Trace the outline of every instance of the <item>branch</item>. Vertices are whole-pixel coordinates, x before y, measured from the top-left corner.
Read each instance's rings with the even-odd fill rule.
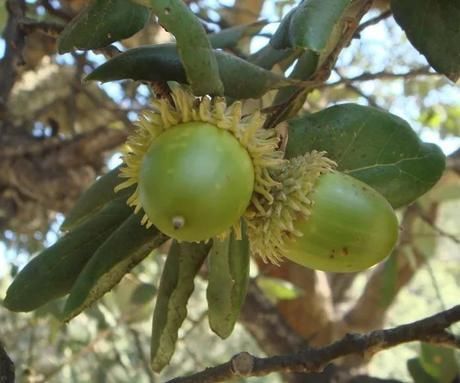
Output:
[[[366,21],[359,25],[359,26],[356,30],[354,36],[359,36],[362,31],[370,26],[374,25],[387,18],[391,16],[392,15],[392,11],[390,10],[386,10],[388,11],[383,12],[379,15]]]
[[[241,312],[240,321],[246,329],[254,338],[262,350],[269,354],[287,353],[287,352],[300,349],[307,346],[306,341],[295,332],[286,322],[272,303],[265,296],[252,280],[249,285],[248,291],[245,302]]]
[[[460,148],[455,151],[455,152],[448,156],[446,165],[447,169],[451,170],[458,174],[460,174]]]
[[[265,128],[271,128],[276,126],[280,122],[296,114],[302,107],[308,94],[314,90],[323,87],[335,65],[341,51],[349,44],[352,39],[361,19],[366,13],[372,5],[372,0],[358,0],[351,4],[339,22],[342,29],[341,35],[331,44],[331,48],[324,54],[324,58],[320,66],[308,81],[302,81],[303,86],[299,88],[284,102],[280,104],[272,106],[263,111],[269,114],[265,124]]]
[[[117,327],[117,326],[110,328],[100,331],[92,341],[86,345],[76,353],[72,353],[69,357],[65,358],[63,362],[47,373],[42,377],[41,383],[45,383],[51,381],[61,372],[64,367],[72,365],[78,361],[81,358],[93,353],[95,348],[99,342],[113,335],[113,333]]]
[[[287,323],[286,319],[257,286],[253,280],[249,283],[248,293],[239,320],[240,322],[251,335],[257,343],[261,350],[267,354],[284,354],[301,350],[309,345],[303,336],[297,332]],[[325,383],[331,381],[330,377],[334,375],[337,371],[336,366],[331,366],[321,374],[290,374],[284,377],[285,381],[291,383]],[[300,308],[299,312],[305,308],[308,304],[297,304]]]
[[[369,73],[367,72],[357,76],[349,78],[342,77],[340,80],[330,83],[323,84],[321,87],[333,87],[344,84],[356,82],[361,82],[375,80],[399,79],[402,78],[406,79],[415,77],[420,76],[440,76],[440,74],[435,72],[430,71],[430,66],[424,66],[419,68],[413,69],[409,71],[401,73],[396,73],[385,71],[378,72],[374,73]]]
[[[460,238],[453,234],[447,232],[438,226],[436,224],[423,210],[421,206],[415,203],[415,207],[418,211],[419,217],[433,229],[439,235],[449,239],[453,242],[457,244],[460,244]]]
[[[14,364],[4,349],[2,344],[0,341],[0,382],[3,383],[14,383],[15,379],[15,368]]]
[[[128,330],[131,334],[134,340],[134,342],[140,362],[143,369],[145,373],[148,378],[149,383],[155,383],[156,381],[155,376],[150,366],[149,360],[144,351],[140,337],[138,331],[134,329],[127,326],[127,332]]]
[[[460,304],[450,309],[421,320],[408,324],[399,326],[392,329],[374,331],[367,334],[348,334],[340,340],[322,348],[305,348],[300,353],[274,356],[265,358],[258,358],[246,352],[242,352],[234,356],[230,361],[189,376],[172,379],[167,383],[212,383],[225,381],[237,377],[264,376],[274,372],[314,372],[322,370],[328,363],[340,357],[353,354],[360,354],[364,356],[371,356],[377,352],[408,342],[420,341],[460,348],[460,339],[445,330],[450,326],[460,320]]]
[[[65,26],[61,24],[53,22],[40,21],[36,21],[28,18],[22,18],[18,23],[24,33],[29,34],[35,31],[39,32],[45,35],[50,37],[57,38],[63,30]]]
[[[359,271],[355,273],[328,273],[328,277],[332,292],[332,298],[335,305],[344,302],[347,298],[347,294],[357,276],[359,275]]]
[[[18,24],[20,19],[23,18],[26,10],[25,0],[7,0],[6,4],[6,8],[8,12],[8,21],[4,30],[5,52],[3,59],[0,62],[0,120],[2,120],[7,112],[6,106],[12,89],[19,72],[19,66],[24,65],[24,60],[22,56],[22,51],[25,44],[25,38],[24,34],[20,29]]]
[[[340,78],[339,82],[340,81],[344,83],[346,87],[360,96],[367,100],[368,104],[371,106],[379,108],[379,106],[373,96],[365,94],[360,88],[352,83],[352,81],[341,74],[338,68],[335,70]]]

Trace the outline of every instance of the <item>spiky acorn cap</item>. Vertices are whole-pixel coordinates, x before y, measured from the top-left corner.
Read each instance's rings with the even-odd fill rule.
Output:
[[[315,187],[320,177],[324,174],[332,171],[336,165],[335,162],[326,157],[324,152],[313,151],[304,155],[291,159],[280,169],[276,169],[272,172],[273,180],[279,184],[271,188],[272,200],[267,199],[259,200],[255,205],[257,209],[246,215],[248,234],[252,253],[261,257],[265,260],[278,265],[284,257],[286,241],[294,237],[301,237],[302,233],[295,228],[296,221],[308,219],[314,202],[311,198],[311,194]]]
[[[252,161],[254,169],[254,190],[247,213],[258,210],[259,205],[269,205],[273,202],[272,189],[278,186],[278,182],[273,179],[272,172],[281,169],[285,162],[282,158],[283,154],[278,148],[278,138],[274,130],[263,129],[265,118],[259,111],[243,117],[241,102],[236,102],[228,106],[223,98],[195,97],[186,88],[172,83],[171,88],[171,99],[162,98],[153,101],[153,110],[145,111],[138,122],[136,131],[128,139],[123,152],[123,159],[125,166],[122,167],[120,176],[126,179],[114,189],[118,191],[136,185],[135,191],[128,199],[128,205],[132,206],[137,214],[142,208],[139,186],[139,177],[143,160],[145,155],[152,144],[163,132],[175,128],[180,128],[181,124],[192,122],[205,122],[231,133],[247,151]],[[141,222],[148,227],[153,225],[145,213]],[[239,221],[234,223],[234,229],[239,237]],[[224,238],[229,230],[219,235]]]

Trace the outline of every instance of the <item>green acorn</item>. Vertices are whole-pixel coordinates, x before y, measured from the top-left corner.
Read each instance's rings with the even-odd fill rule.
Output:
[[[241,102],[235,102],[228,108],[223,98],[195,97],[183,87],[172,85],[171,102],[166,99],[155,100],[153,104],[154,110],[144,112],[139,123],[137,132],[129,138],[124,151],[124,165],[121,169],[121,174],[126,180],[116,187],[116,191],[136,185],[136,189],[128,200],[128,204],[134,207],[136,212],[143,209],[145,213],[142,223],[148,226],[154,225],[165,234],[180,241],[199,242],[215,237],[225,238],[232,226],[240,239],[240,219],[254,201],[271,201],[270,189],[278,183],[270,176],[270,171],[279,168],[284,162],[281,151],[277,149],[278,141],[274,130],[263,130],[264,117],[258,112],[248,116],[242,116]]]
[[[252,252],[277,265],[284,257],[307,267],[332,272],[352,272],[366,269],[381,261],[390,254],[398,239],[398,221],[392,208],[383,196],[367,185],[349,176],[336,171],[334,162],[325,157],[324,153],[315,151],[293,159],[281,170],[274,172],[273,177],[281,185],[272,189],[273,203],[263,202],[258,210],[248,217],[248,231]]]

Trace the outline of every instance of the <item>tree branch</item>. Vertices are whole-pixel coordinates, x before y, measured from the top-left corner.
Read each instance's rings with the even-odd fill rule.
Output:
[[[438,226],[436,224],[423,210],[419,204],[415,204],[415,207],[418,211],[419,217],[425,222],[432,227],[435,232],[441,236],[442,236],[449,239],[453,242],[457,244],[460,244],[460,238],[453,234],[447,232]]]
[[[5,49],[5,53],[3,58],[0,62],[0,120],[2,120],[7,112],[6,105],[11,91],[18,75],[19,67],[24,64],[24,60],[22,56],[22,51],[25,44],[25,38],[24,34],[19,27],[19,20],[24,17],[26,9],[25,0],[7,0],[6,4],[6,8],[8,12],[8,21],[4,31]]]
[[[36,21],[28,18],[23,18],[19,21],[19,25],[24,32],[24,33],[28,34],[36,31],[50,37],[57,38],[63,30],[65,26],[61,24],[53,22],[40,21]]]
[[[386,71],[371,73],[367,72],[357,76],[349,78],[343,77],[341,79],[331,83],[326,83],[319,87],[334,87],[339,85],[352,83],[355,82],[361,82],[375,80],[384,80],[399,79],[401,78],[406,79],[415,77],[420,76],[440,76],[440,74],[435,72],[430,71],[430,67],[424,66],[419,68],[413,69],[406,72],[399,73],[395,73]]]
[[[249,285],[248,292],[239,320],[256,341],[260,348],[267,354],[284,354],[297,351],[308,346],[308,344],[304,337],[287,323],[286,317],[282,315],[275,305],[274,306],[252,280]],[[335,374],[337,370],[336,366],[331,365],[327,370],[320,374],[290,374],[284,377],[285,381],[291,383],[325,383],[330,381],[330,377]],[[313,302],[309,301],[304,304],[300,303],[296,306],[300,308],[295,315],[299,315],[307,306]],[[311,323],[312,318],[308,318],[307,322]],[[316,314],[315,319],[319,319]]]
[[[401,289],[408,284],[417,272],[426,262],[427,258],[415,247],[411,247],[413,257],[408,257],[405,251],[407,250],[405,245],[414,243],[414,226],[418,217],[418,213],[415,205],[411,205],[406,210],[403,217],[401,227],[402,229],[399,244],[390,257],[395,257],[396,265],[396,279],[390,295],[383,298],[382,288],[384,288],[386,277],[385,263],[380,264],[371,274],[360,297],[344,316],[343,320],[344,330],[353,331],[369,331],[374,329],[381,328],[385,319],[385,315],[388,309],[394,301]],[[434,203],[428,207],[429,214],[431,218],[431,222],[435,222],[437,214],[438,204]]]
[[[404,343],[416,341],[421,341],[460,348],[460,339],[445,330],[453,324],[460,321],[460,304],[449,309],[429,317],[412,323],[399,326],[391,329],[374,331],[367,334],[348,334],[340,340],[322,348],[305,348],[297,354],[280,355],[266,358],[258,358],[246,352],[242,352],[236,355],[228,362],[205,370],[190,376],[172,379],[167,383],[212,383],[225,381],[237,377],[264,376],[274,372],[314,372],[322,370],[328,363],[340,357],[353,354],[359,354],[366,358],[378,352],[395,346]]]
[[[268,354],[286,353],[293,350],[301,349],[307,345],[306,341],[301,337],[287,324],[274,305],[266,298],[262,292],[252,280],[249,285],[248,292],[240,317],[240,321],[254,338],[261,348]]]
[[[358,95],[366,99],[369,105],[375,107],[379,107],[375,99],[372,95],[368,95],[363,92],[358,86],[354,85],[352,81],[341,74],[339,69],[337,68],[336,67],[336,72],[340,78],[339,82],[340,81],[342,81],[345,85],[345,86]]]
[[[372,5],[372,0],[358,0],[350,5],[339,22],[343,32],[332,45],[325,55],[320,66],[311,77],[308,81],[303,81],[303,86],[296,90],[286,101],[268,108],[263,111],[269,114],[265,124],[265,128],[271,128],[276,126],[280,122],[296,114],[302,107],[308,94],[315,89],[321,88],[329,77],[335,65],[341,51],[349,44],[352,39],[361,19],[366,13]]]
[[[2,344],[0,341],[0,383],[14,383],[15,379],[15,368],[14,364],[4,349]]]
[[[379,15],[366,21],[359,25],[359,26],[356,30],[354,36],[359,36],[362,31],[370,26],[374,25],[387,18],[391,16],[392,15],[392,11],[390,10],[386,10],[388,11],[383,12]]]

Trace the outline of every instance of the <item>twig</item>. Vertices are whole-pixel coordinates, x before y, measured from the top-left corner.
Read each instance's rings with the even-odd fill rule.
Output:
[[[348,79],[341,74],[338,68],[336,68],[335,72],[337,73],[340,78],[340,81],[343,81],[346,87],[358,95],[366,99],[369,105],[378,108],[379,106],[373,96],[365,94],[359,87],[355,85]]]
[[[355,32],[354,37],[359,36],[362,31],[370,26],[374,25],[387,18],[391,16],[392,15],[392,11],[390,10],[386,10],[388,11],[383,12],[379,15],[366,21],[359,25]]]
[[[297,113],[301,108],[308,94],[315,89],[321,88],[328,78],[335,65],[340,53],[349,43],[353,37],[359,22],[372,5],[372,1],[368,0],[359,0],[352,5],[347,16],[343,18],[342,23],[343,32],[334,46],[327,55],[321,65],[310,79],[301,83],[302,87],[297,90],[288,100],[280,104],[274,106],[269,110],[265,110],[264,113],[270,112],[265,124],[263,128],[273,128],[280,122],[286,119],[290,116]]]
[[[444,299],[443,299],[440,287],[430,263],[428,261],[425,266],[429,274],[432,284],[433,287],[435,291],[436,296],[442,309],[445,310],[447,306],[446,305]]]
[[[401,73],[396,73],[384,71],[373,73],[369,73],[367,72],[357,76],[348,78],[344,77],[337,81],[321,85],[320,88],[329,87],[333,87],[344,84],[348,83],[369,81],[374,80],[380,80],[395,79],[406,78],[404,79],[420,76],[440,76],[440,73],[431,72],[429,66],[424,66],[422,67],[405,72]]]
[[[457,244],[460,244],[460,238],[452,234],[445,231],[430,220],[430,218],[425,215],[420,207],[418,207],[419,215],[420,218],[426,223],[438,234],[449,239],[453,242]]]
[[[146,355],[143,349],[141,340],[139,334],[136,329],[130,328],[128,326],[128,331],[130,332],[133,337],[135,346],[141,363],[144,370],[148,378],[150,383],[155,383],[156,381],[155,376],[151,368],[150,369],[150,364]]]
[[[81,358],[87,355],[92,352],[98,343],[103,340],[112,335],[116,328],[117,327],[112,327],[114,328],[106,329],[98,333],[96,337],[89,343],[84,347],[64,360],[61,364],[46,374],[44,376],[41,382],[44,383],[53,379],[57,375],[59,374],[64,367],[71,365]]]
[[[191,322],[191,326],[185,331],[183,335],[179,337],[178,341],[184,341],[189,335],[191,333],[208,317],[208,311],[204,310],[196,320],[190,319],[189,318],[189,322]]]
[[[412,323],[399,326],[391,329],[374,331],[367,334],[348,334],[340,340],[322,348],[306,348],[296,354],[282,355],[264,358],[258,358],[246,352],[239,353],[226,363],[202,371],[191,376],[172,379],[167,383],[212,383],[224,381],[237,377],[263,376],[275,372],[314,372],[322,370],[326,365],[337,358],[352,354],[358,354],[369,357],[378,352],[395,346],[404,343],[416,341],[421,341],[460,348],[460,339],[445,330],[453,324],[460,321],[460,304],[448,310],[439,313],[432,316]]]

